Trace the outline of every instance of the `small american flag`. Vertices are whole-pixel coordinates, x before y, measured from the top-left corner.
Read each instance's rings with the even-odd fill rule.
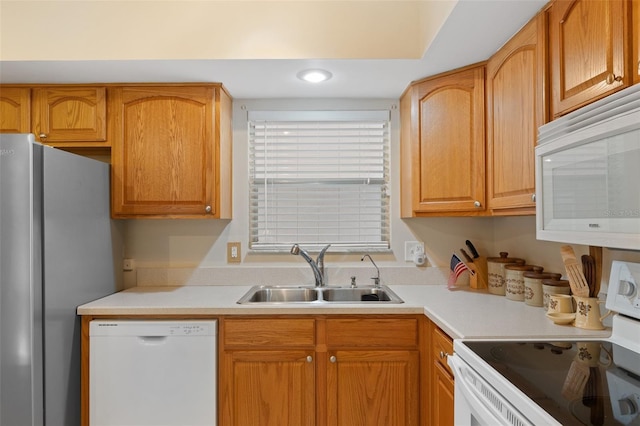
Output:
[[[450,274],[448,282],[448,287],[454,286],[458,278],[464,271],[468,270],[467,266],[464,264],[456,254],[453,254],[450,263]]]

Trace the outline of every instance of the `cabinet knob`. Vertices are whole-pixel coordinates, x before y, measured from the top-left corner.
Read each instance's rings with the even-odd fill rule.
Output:
[[[306,359],[307,363],[311,363],[313,361],[313,357],[310,355],[306,357]]]
[[[531,196],[531,200],[532,202],[536,202],[536,194],[532,194]]]
[[[620,82],[624,79],[623,78],[622,76],[616,76],[612,73],[611,73],[607,75],[606,79],[606,83],[610,85],[614,83],[615,82]]]
[[[329,359],[331,363],[336,363],[337,359],[335,356],[330,356],[330,358]]]
[[[474,203],[474,207],[479,208],[481,207],[481,203],[479,201],[475,201]]]
[[[210,206],[206,206],[205,208],[205,212],[207,213],[211,213],[212,211],[212,207]]]
[[[47,138],[47,134],[41,133],[39,135],[40,140],[41,139],[45,139]]]
[[[440,350],[439,355],[440,359],[444,359],[448,357],[449,354],[445,353],[447,352],[441,351]]]

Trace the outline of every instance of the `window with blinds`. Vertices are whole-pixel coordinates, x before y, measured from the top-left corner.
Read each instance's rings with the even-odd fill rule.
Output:
[[[310,250],[317,250],[327,244],[332,244],[332,251],[372,251],[389,249],[389,199],[387,187],[389,178],[389,111],[250,111],[249,115],[250,233],[250,248],[254,250],[288,251],[293,243],[297,243]]]

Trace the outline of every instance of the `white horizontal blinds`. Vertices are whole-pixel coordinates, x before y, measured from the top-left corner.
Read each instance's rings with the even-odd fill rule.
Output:
[[[389,111],[304,111],[292,112],[275,111],[271,112],[253,112],[249,114],[250,164],[250,248],[258,250],[287,250],[295,242],[312,249],[332,243],[332,250],[372,250],[389,248],[389,204],[387,191],[388,177]]]

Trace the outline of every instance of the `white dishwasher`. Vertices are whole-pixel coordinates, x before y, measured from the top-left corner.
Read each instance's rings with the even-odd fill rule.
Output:
[[[89,416],[91,426],[185,426],[216,425],[217,324],[215,320],[172,321],[156,320],[143,321],[133,320],[92,320],[90,324]]]

